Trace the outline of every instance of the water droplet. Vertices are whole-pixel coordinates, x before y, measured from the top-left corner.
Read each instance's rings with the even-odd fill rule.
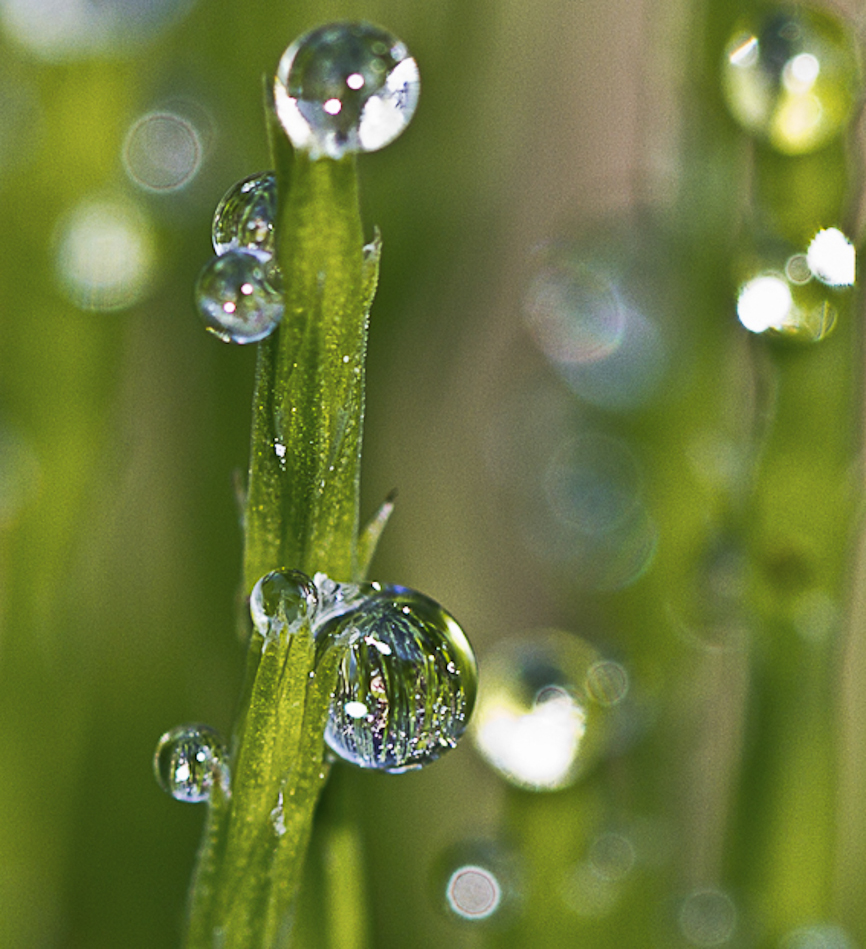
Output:
[[[192,123],[180,115],[165,111],[155,111],[144,115],[135,122],[127,133],[123,148],[123,159],[125,168],[130,179],[145,190],[157,192],[171,192],[181,189],[193,179],[199,170],[203,159],[203,148],[198,131]]]
[[[274,331],[282,318],[284,310],[284,300],[279,288],[278,273],[271,263],[271,258],[264,253],[238,249],[233,249],[210,260],[203,268],[196,283],[195,295],[198,308],[207,330],[225,342],[244,344],[260,341]]]
[[[199,803],[208,800],[215,785],[220,784],[224,794],[229,795],[230,783],[226,748],[221,736],[213,729],[205,725],[194,724],[178,726],[163,734],[159,740],[154,757],[154,771],[158,782],[163,789],[177,800],[189,803]]]
[[[693,945],[701,947],[719,946],[729,942],[733,936],[737,926],[737,909],[728,894],[716,889],[708,888],[695,891],[684,900],[680,908],[679,917],[680,930],[687,941]]]
[[[620,880],[628,875],[634,867],[636,860],[635,848],[628,838],[620,834],[612,832],[605,832],[596,837],[590,847],[588,861],[593,871],[601,878],[610,881]]]
[[[284,631],[288,636],[305,620],[313,621],[318,604],[318,595],[312,580],[300,571],[284,569],[278,569],[265,575],[255,584],[250,597],[250,612],[255,629],[264,638],[263,649],[272,641],[278,640]]]
[[[194,5],[187,0],[150,0],[146,4],[130,3],[126,0],[102,0],[98,3],[66,0],[3,0],[0,4],[0,23],[7,35],[44,60],[55,62],[74,60],[99,55],[117,56],[131,53],[186,13]]]
[[[477,670],[474,655],[462,629],[444,609],[428,597],[402,586],[368,585],[360,588],[361,604],[337,615],[315,629],[320,650],[348,647],[339,667],[338,683],[325,735],[328,745],[343,759],[361,767],[397,773],[423,766],[456,745],[466,726],[475,701]],[[451,662],[457,671],[448,671]]]
[[[270,172],[262,172],[243,179],[229,189],[219,203],[215,212],[212,228],[212,241],[215,252],[220,255],[237,248],[261,251],[273,255],[275,251],[274,226],[277,209],[277,189],[275,175]]]
[[[326,157],[338,159],[349,153],[375,151],[387,145],[401,133],[410,121],[417,105],[420,84],[417,66],[402,42],[385,30],[364,22],[337,22],[320,27],[301,36],[286,50],[279,63],[275,83],[275,100],[277,115],[294,146],[309,153],[312,159]]]
[[[788,155],[804,154],[818,149],[843,131],[850,120],[859,97],[860,73],[855,41],[851,33],[836,17],[825,11],[786,8],[775,6],[763,13],[761,19],[741,26],[728,44],[723,61],[722,80],[725,97],[731,113],[746,131],[766,140],[778,151]]]
[[[150,283],[154,262],[154,243],[151,226],[143,210],[138,206],[122,199],[106,198],[82,201],[62,223],[59,228],[57,265],[60,282],[74,304],[84,309],[110,311],[128,307],[142,299]]]
[[[480,753],[497,772],[512,784],[532,790],[555,790],[572,784],[600,754],[607,744],[610,726],[604,707],[597,704],[585,686],[589,672],[600,658],[593,648],[576,636],[557,630],[545,630],[518,639],[500,642],[492,654],[485,658],[477,708],[473,725],[473,738]]]
[[[462,920],[477,923],[496,917],[497,922],[502,922],[503,912],[514,908],[520,892],[518,863],[513,852],[495,840],[467,840],[450,846],[435,859],[433,878],[437,891],[437,902],[442,902],[446,911]]]

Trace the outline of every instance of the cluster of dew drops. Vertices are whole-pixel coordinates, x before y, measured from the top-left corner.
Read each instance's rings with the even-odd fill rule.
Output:
[[[476,698],[477,668],[471,646],[454,618],[430,598],[404,587],[379,584],[340,584],[319,573],[313,580],[297,571],[282,569],[267,574],[256,585],[251,596],[251,617],[262,651],[308,622],[315,635],[317,663],[329,648],[343,650],[324,738],[335,755],[357,766],[397,773],[422,767],[456,745],[466,726]],[[283,54],[273,84],[276,113],[293,146],[313,160],[339,160],[350,154],[379,150],[398,136],[413,118],[419,91],[418,67],[401,41],[381,28],[362,22],[342,22],[325,25],[300,36]],[[216,256],[205,265],[195,287],[196,304],[208,331],[224,341],[239,344],[259,342],[274,331],[284,315],[283,279],[275,258],[276,178],[267,172],[249,176],[231,187],[217,207],[211,232]],[[160,737],[153,764],[159,784],[176,799],[194,803],[209,800],[216,786],[230,794],[229,756],[223,739],[209,726],[194,724],[175,727]]]
[[[418,101],[419,77],[416,63],[400,40],[385,30],[364,22],[342,22],[325,25],[300,36],[282,55],[274,82],[274,100],[277,116],[293,146],[313,159],[339,159],[351,154],[378,150],[393,141],[410,122]],[[285,306],[280,271],[275,259],[274,223],[277,209],[277,191],[275,175],[266,172],[247,177],[230,188],[216,209],[212,232],[215,255],[202,269],[195,287],[196,304],[207,330],[225,342],[244,344],[258,342],[272,333],[282,320]]]
[[[264,575],[254,587],[249,604],[254,629],[252,647],[265,652],[308,622],[315,636],[317,666],[328,649],[341,649],[337,683],[331,702],[324,738],[334,755],[356,766],[395,773],[421,768],[455,746],[466,728],[476,698],[477,666],[472,648],[458,622],[434,600],[406,587],[376,583],[339,584],[321,573],[311,579],[297,570],[280,569]],[[219,734],[208,726],[195,724],[176,727],[160,737],[153,764],[159,784],[176,799],[194,803],[208,800],[217,784],[228,795],[230,780],[227,750]]]

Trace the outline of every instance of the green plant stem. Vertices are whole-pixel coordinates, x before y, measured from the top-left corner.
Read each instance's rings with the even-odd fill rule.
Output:
[[[273,569],[292,568],[345,581],[362,576],[392,506],[388,501],[358,540],[359,477],[364,401],[364,366],[369,309],[377,282],[379,243],[363,246],[355,159],[310,161],[305,154],[293,154],[281,132],[271,137],[279,196],[277,257],[284,282],[285,312],[279,331],[258,347],[249,482],[245,514],[244,590],[248,595],[259,578]],[[297,897],[316,804],[327,776],[323,735],[342,650],[340,643],[318,650],[308,621],[266,642],[257,630],[251,634],[245,687],[233,741],[231,796],[214,796],[192,894],[187,949],[277,949],[290,943]],[[334,842],[347,860],[346,840]]]

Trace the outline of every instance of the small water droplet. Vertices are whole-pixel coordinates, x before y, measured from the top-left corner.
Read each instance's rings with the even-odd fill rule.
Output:
[[[402,43],[387,31],[365,22],[336,22],[310,31],[291,44],[280,59],[275,82],[275,101],[278,118],[295,147],[308,152],[312,159],[326,157],[338,159],[349,153],[376,151],[393,141],[408,124],[416,108],[420,86],[417,66]]]
[[[244,249],[257,250],[273,255],[275,251],[274,226],[277,207],[277,191],[276,178],[272,172],[262,172],[243,179],[230,188],[217,206],[212,225],[212,240],[215,253],[221,255],[232,249]]]
[[[200,803],[209,799],[214,785],[219,784],[225,795],[229,793],[230,783],[226,748],[221,736],[213,729],[206,725],[193,724],[178,726],[163,734],[159,740],[154,757],[154,771],[158,782],[163,789],[177,800],[189,803]]]
[[[298,570],[278,569],[263,576],[255,585],[250,597],[250,612],[254,626],[264,640],[262,648],[266,648],[269,642],[278,641],[282,633],[291,634],[305,620],[313,621],[318,605],[318,595],[313,581]]]
[[[759,19],[743,24],[729,42],[723,61],[722,84],[729,110],[746,131],[766,140],[779,152],[790,155],[803,154],[816,150],[842,132],[852,117],[859,95],[861,80],[855,41],[851,31],[829,12],[800,8],[794,11],[777,4],[765,10]]]
[[[472,710],[476,693],[477,671],[474,654],[460,626],[441,606],[422,594],[404,587],[369,584],[355,588],[362,598],[358,604],[315,629],[319,650],[348,647],[339,668],[338,682],[325,735],[329,747],[343,759],[361,767],[398,773],[426,765],[457,744]]]
[[[196,283],[195,294],[197,305],[207,330],[225,342],[244,344],[260,341],[274,331],[282,318],[284,310],[284,302],[278,272],[267,254],[248,250],[232,249],[210,260],[203,268]]]

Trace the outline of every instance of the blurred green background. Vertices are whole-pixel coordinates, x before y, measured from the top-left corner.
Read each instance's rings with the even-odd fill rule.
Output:
[[[795,166],[751,148],[722,107],[717,68],[740,7],[726,3],[463,0],[429,4],[356,2],[0,1],[0,208],[5,221],[0,276],[0,947],[153,948],[180,944],[185,896],[204,815],[160,792],[150,765],[158,735],[182,721],[203,721],[229,733],[244,659],[236,629],[242,540],[235,483],[247,464],[254,353],[207,337],[195,312],[191,288],[210,251],[212,209],[232,182],[268,167],[261,84],[298,33],[332,18],[362,18],[386,25],[405,41],[421,66],[422,98],[411,128],[386,150],[359,160],[365,228],[380,227],[385,248],[370,338],[363,495],[368,513],[395,487],[399,499],[372,577],[421,589],[455,613],[483,658],[497,641],[552,625],[582,636],[627,668],[632,687],[605,761],[571,788],[541,794],[507,787],[466,742],[431,769],[399,777],[336,770],[326,803],[361,830],[365,919],[352,946],[330,933],[314,897],[298,944],[329,947],[782,945],[846,949],[866,939],[862,789],[866,740],[860,694],[866,659],[853,636],[863,607],[851,593],[860,492],[857,303],[840,298],[836,333],[809,350],[759,348],[735,321],[735,266],[762,234],[790,242],[831,224],[856,233],[857,154],[835,143]],[[646,346],[661,353],[645,387],[618,404],[577,395],[549,368],[526,326],[524,301],[550,241],[621,272],[632,304],[654,315]],[[564,552],[549,483],[585,438],[608,439],[611,481],[633,461],[652,526],[642,546],[609,563],[598,550]],[[441,909],[452,849],[481,838],[514,855],[511,909],[486,923],[459,922]],[[579,874],[602,831],[631,840],[637,856],[627,882],[596,897]],[[715,927],[685,925],[682,900],[704,892]],[[310,893],[329,867],[312,860]]]

